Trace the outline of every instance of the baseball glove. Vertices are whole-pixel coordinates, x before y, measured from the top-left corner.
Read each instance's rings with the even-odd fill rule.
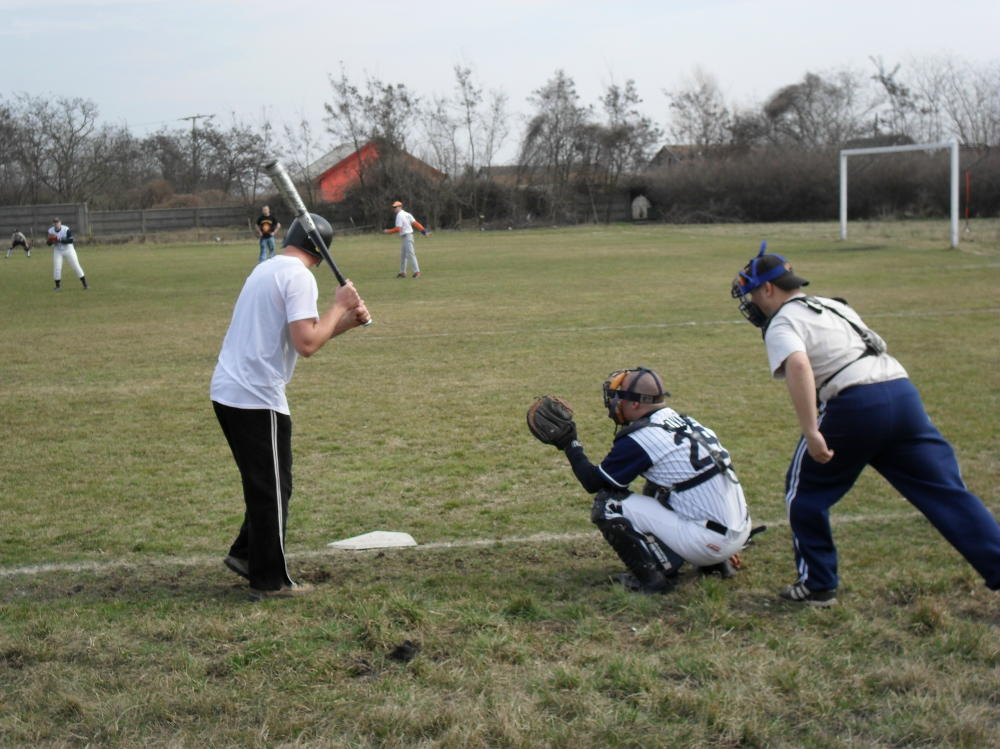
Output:
[[[53,234],[48,234],[46,240],[48,245],[52,245],[58,241],[58,239],[57,235]]]
[[[528,428],[535,437],[544,444],[550,444],[561,450],[565,450],[577,436],[576,426],[573,418],[573,408],[560,397],[551,395],[543,395],[537,397],[528,410],[526,416]]]

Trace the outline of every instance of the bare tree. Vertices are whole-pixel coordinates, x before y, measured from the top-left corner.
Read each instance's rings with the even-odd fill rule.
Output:
[[[680,89],[664,92],[668,98],[671,115],[670,133],[678,144],[706,147],[725,143],[729,140],[732,115],[714,77],[700,68],[695,69],[689,81]]]
[[[952,57],[922,59],[914,65],[913,87],[925,101],[928,112],[936,116],[942,134],[954,136],[966,145],[987,148],[1000,145],[1000,62],[988,63],[978,67]]]
[[[284,133],[285,141],[283,152],[285,160],[291,168],[292,173],[306,176],[302,183],[302,188],[307,205],[314,205],[317,200],[315,188],[315,179],[316,175],[308,174],[308,167],[330,149],[322,147],[314,134],[312,127],[303,115],[295,127],[284,125]]]
[[[490,167],[497,151],[507,134],[506,97],[502,92],[492,91],[487,100],[482,89],[474,83],[470,69],[457,65],[454,69],[456,86],[453,98],[438,97],[433,100],[432,106],[422,112],[421,118],[428,151],[426,159],[449,176],[444,191],[439,197],[457,206],[461,212],[468,211],[476,215],[485,210],[485,194],[488,190],[488,177],[484,173],[484,167]]]
[[[772,137],[776,142],[794,144],[812,148],[841,144],[864,133],[869,116],[875,105],[864,98],[859,76],[848,71],[838,71],[825,77],[808,72],[800,82],[783,87],[773,94],[764,105],[763,112],[770,125]]]
[[[454,112],[455,107],[452,101],[442,97],[435,97],[430,106],[422,111],[419,116],[421,122],[424,139],[424,150],[422,154],[426,161],[455,179],[461,178],[468,167],[467,153],[459,143],[461,136],[460,130],[462,126]]]
[[[229,129],[221,130],[209,123],[200,134],[206,145],[203,183],[228,195],[238,196],[243,204],[249,207],[255,203],[257,186],[261,180],[263,163],[270,154],[270,145],[272,138],[271,126],[266,122],[259,128],[241,121],[233,114]]]
[[[521,165],[530,170],[540,172],[543,184],[550,197],[549,214],[554,217],[569,196],[569,186],[583,144],[586,140],[585,126],[589,124],[592,114],[591,108],[580,105],[574,82],[563,70],[557,70],[551,79],[542,87],[534,91],[528,101],[535,106],[535,113],[529,120],[521,145]]]
[[[637,107],[643,102],[637,91],[634,80],[628,79],[623,87],[612,83],[607,88],[601,102],[606,118],[603,135],[605,159],[605,183],[611,187],[615,186],[623,174],[639,171],[648,164],[653,149],[664,133],[649,118],[641,114]]]

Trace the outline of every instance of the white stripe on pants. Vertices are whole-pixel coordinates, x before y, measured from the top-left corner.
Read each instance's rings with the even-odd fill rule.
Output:
[[[75,248],[72,244],[64,245],[57,244],[53,246],[53,279],[57,281],[61,280],[62,267],[64,259],[68,262],[71,268],[78,278],[84,277],[84,272],[79,262]]]

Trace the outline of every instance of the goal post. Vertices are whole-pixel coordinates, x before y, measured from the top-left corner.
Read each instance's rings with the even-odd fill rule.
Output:
[[[847,161],[849,156],[880,154],[922,150],[927,151],[939,149],[950,149],[950,164],[950,247],[958,248],[959,240],[959,146],[957,139],[944,142],[840,150],[840,240],[847,239],[847,214],[848,168]]]

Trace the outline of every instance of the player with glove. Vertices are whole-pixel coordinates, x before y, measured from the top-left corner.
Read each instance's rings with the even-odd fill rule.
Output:
[[[752,529],[743,492],[729,456],[713,432],[690,417],[680,414],[665,405],[663,382],[657,373],[644,367],[614,371],[604,383],[604,403],[610,417],[618,426],[611,449],[598,466],[591,463],[579,441],[571,407],[557,396],[539,396],[527,411],[528,428],[537,439],[564,452],[584,490],[596,494],[590,518],[630,571],[619,579],[628,589],[645,593],[669,592],[681,567],[686,561],[705,572],[730,577],[740,564],[739,552],[758,529]],[[628,485],[639,476],[646,478],[642,494],[631,491]]]
[[[47,244],[53,248],[53,270],[54,290],[58,292],[61,288],[61,274],[64,261],[68,262],[71,268],[81,282],[83,289],[88,290],[89,286],[85,274],[79,262],[74,243],[74,235],[69,226],[63,224],[57,216],[53,221],[53,225],[47,230]]]

